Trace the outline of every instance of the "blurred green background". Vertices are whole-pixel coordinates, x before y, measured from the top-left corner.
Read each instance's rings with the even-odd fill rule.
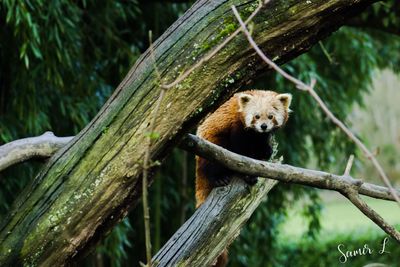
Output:
[[[190,7],[193,1],[89,0],[35,0],[1,0],[0,8],[0,144],[24,137],[38,135],[49,129],[59,136],[75,135],[90,121],[139,56],[148,46],[148,31],[152,30],[155,37],[160,36],[172,23]],[[313,77],[317,79],[317,91],[336,115],[350,125],[357,135],[378,153],[378,158],[395,184],[399,185],[400,117],[400,82],[398,74],[400,69],[400,12],[399,1],[391,0],[376,3],[328,38],[318,43],[308,52],[283,66],[286,71],[306,81]],[[347,249],[356,249],[366,244],[377,247],[386,235],[340,195],[297,185],[279,184],[270,194],[266,202],[259,207],[230,249],[230,266],[360,266],[377,261],[396,267],[400,261],[400,246],[389,239],[388,248],[390,254],[356,257],[343,264],[339,262],[338,244],[345,244]],[[351,152],[357,155],[352,174],[374,183],[380,183],[376,172],[341,132],[330,123],[307,95],[297,92],[294,86],[272,72],[254,81],[251,87],[270,89],[294,94],[293,113],[286,128],[278,135],[279,155],[283,155],[285,163],[341,173]],[[194,156],[176,149],[162,165],[150,190],[152,233],[154,252],[160,248],[194,210]],[[138,266],[144,259],[144,239],[141,208],[137,206],[80,265],[85,266]],[[36,161],[13,166],[0,174],[0,218],[4,217],[18,192],[32,180],[44,162]],[[367,199],[391,224],[400,224],[400,213],[396,205],[382,201]]]

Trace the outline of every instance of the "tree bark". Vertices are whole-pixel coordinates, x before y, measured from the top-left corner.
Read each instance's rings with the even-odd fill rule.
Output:
[[[196,211],[175,233],[153,258],[153,261],[157,267],[174,266],[211,266],[223,249],[233,241],[239,234],[242,227],[246,222],[271,189],[278,183],[278,181],[267,179],[259,179],[258,183],[254,186],[250,187],[241,179],[237,177],[227,186],[214,189],[206,200]]]
[[[67,265],[74,261],[102,237],[120,220],[124,217],[140,195],[140,180],[148,128],[159,92],[157,76],[154,70],[153,58],[147,50],[139,59],[113,94],[94,119],[64,148],[53,157],[32,183],[19,197],[15,203],[13,209],[0,228],[0,266],[21,265],[38,266],[60,266]],[[239,36],[177,86],[167,91],[158,115],[155,130],[160,137],[152,143],[151,160],[162,160],[183,134],[209,111],[266,68],[254,53],[243,36]],[[325,37],[342,25],[345,19],[360,11],[375,0],[350,0],[332,1],[320,0],[306,1],[282,0],[270,2],[254,19],[254,38],[267,55],[279,63],[283,63],[306,51],[316,42]],[[238,26],[230,10],[230,5],[235,4],[245,18],[258,5],[258,1],[218,0],[213,1],[199,0],[155,42],[155,58],[163,83],[171,82],[182,72],[215,46]]]

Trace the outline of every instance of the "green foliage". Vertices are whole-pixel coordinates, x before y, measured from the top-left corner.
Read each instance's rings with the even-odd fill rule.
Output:
[[[278,267],[289,266],[317,266],[322,267],[339,266],[365,266],[370,263],[380,263],[389,266],[397,266],[400,261],[400,246],[390,237],[385,246],[386,253],[378,254],[382,247],[382,242],[387,235],[382,234],[382,232],[367,230],[369,231],[360,231],[348,233],[344,233],[331,235],[327,234],[323,237],[314,240],[306,239],[298,241],[290,240],[286,237],[278,246],[277,253],[279,258],[273,265],[258,265],[261,266],[274,266]],[[359,255],[355,257],[348,258],[346,263],[340,263],[339,259],[342,255],[337,248],[342,243],[341,252],[353,251],[364,247],[365,244],[373,250],[371,254],[363,255]]]
[[[99,2],[92,0],[69,1],[65,0],[53,1],[5,0],[0,2],[0,119],[0,144],[23,137],[40,134],[49,129],[61,136],[76,134],[92,119],[131,66],[148,45],[147,30],[152,30],[156,38],[189,7],[189,3],[175,4],[161,2],[109,0]],[[353,104],[360,103],[371,81],[371,75],[375,68],[391,68],[399,72],[400,60],[400,37],[389,34],[388,28],[393,24],[400,28],[399,18],[390,14],[397,2],[393,0],[384,4],[375,5],[360,17],[361,23],[372,17],[381,19],[386,28],[343,28],[305,54],[285,65],[286,71],[308,82],[311,76],[317,79],[317,91],[339,118],[345,120]],[[239,239],[233,243],[230,256],[232,266],[275,266],[279,263],[295,260],[290,254],[284,259],[285,252],[276,242],[280,234],[278,229],[287,216],[287,210],[302,198],[302,208],[309,230],[299,242],[305,242],[310,239],[318,240],[320,206],[316,190],[300,186],[279,184],[270,194],[266,202],[260,206],[242,232]],[[286,128],[278,136],[280,154],[286,163],[304,166],[312,154],[316,155],[321,168],[342,164],[354,148],[339,130],[327,120],[309,96],[294,89],[293,85],[273,73],[259,79],[252,87],[271,89],[294,94],[293,113]],[[160,169],[150,192],[153,246],[155,251],[160,248],[193,211],[194,166],[193,157],[175,149]],[[136,208],[129,214],[129,219],[120,224],[98,248],[96,253],[113,266],[132,266],[144,259],[144,240],[141,208]],[[40,166],[37,162],[13,167],[0,174],[0,217],[7,212],[15,196],[33,177]],[[305,253],[297,242],[284,249],[297,253]],[[234,30],[234,24],[229,23],[220,34],[225,35]],[[157,133],[149,133],[150,138],[157,138]]]
[[[19,138],[41,134],[49,129],[59,136],[75,135],[92,119],[142,52],[148,47],[147,35],[150,28],[158,36],[187,8],[188,4],[147,3],[143,1],[106,0],[101,2],[92,0],[69,1],[65,0],[35,1],[25,0],[17,1],[5,0],[0,3],[0,145]],[[6,214],[16,195],[23,189],[39,170],[41,164],[31,163],[13,167],[0,173],[0,219]],[[123,261],[126,251],[130,228],[124,223],[117,227],[98,250],[98,254],[104,254],[104,260],[112,262],[113,266],[119,266]],[[143,237],[138,233],[138,239]]]
[[[121,37],[130,27],[128,19],[133,19],[138,12],[136,1],[130,1],[123,6],[121,1],[107,1],[105,5],[99,5],[94,1],[30,1],[4,1],[0,3],[1,44],[0,53],[1,61],[9,63],[0,65],[1,89],[2,93],[0,97],[1,109],[1,143],[20,137],[39,134],[48,129],[52,129],[58,134],[74,134],[84,127],[96,113],[129,66],[139,55],[139,50]]]
[[[368,27],[377,30],[377,32],[384,32],[400,35],[400,5],[399,1],[395,0],[388,0],[386,1],[381,1],[374,5],[368,7],[366,12],[364,12],[358,17],[350,20],[348,24],[359,27]]]
[[[129,240],[129,233],[131,232],[132,228],[128,219],[129,218],[125,218],[118,226],[114,228],[112,232],[108,238],[106,238],[102,245],[97,248],[97,252],[106,256],[110,259],[110,266],[115,267],[120,267],[122,262],[127,259],[127,253],[126,251],[127,247],[131,247],[131,243]]]
[[[155,177],[154,182],[149,191],[150,212],[153,253],[157,252],[184,222],[194,211],[194,173],[193,175],[194,165],[193,156],[175,148],[166,161],[164,161]],[[127,263],[136,263],[145,261],[145,247],[143,217],[141,202],[128,216],[132,225],[133,230],[131,234],[133,237],[132,247],[128,256],[125,266],[132,266]]]

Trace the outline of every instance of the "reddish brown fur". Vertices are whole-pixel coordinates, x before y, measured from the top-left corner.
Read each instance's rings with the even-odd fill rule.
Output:
[[[206,119],[198,128],[197,135],[213,143],[224,147],[227,140],[222,137],[227,135],[231,128],[240,127],[241,123],[240,117],[237,111],[239,109],[236,97],[232,97],[209,116]],[[196,207],[199,207],[205,200],[211,191],[212,187],[209,181],[203,173],[201,169],[208,161],[203,158],[196,156]]]
[[[240,113],[239,99],[240,93],[233,96],[213,113],[207,117],[203,123],[198,127],[197,135],[213,143],[238,153],[258,159],[268,159],[273,151],[267,142],[271,133],[256,133],[251,130],[246,131],[244,118],[246,114]],[[206,199],[213,187],[212,180],[209,170],[214,169],[213,175],[230,175],[229,171],[198,156],[196,158],[196,207],[199,207]],[[270,107],[276,110],[285,108],[285,112],[283,117],[285,122],[287,121],[290,102],[290,99],[286,106],[278,101],[278,103],[274,100],[279,94],[275,92],[269,91],[252,90],[243,92],[254,97],[264,97],[274,99],[270,103],[266,100]],[[226,266],[228,259],[227,249],[218,258],[215,266]],[[275,117],[273,121],[276,126]],[[255,122],[253,118],[252,124]]]
[[[203,123],[198,127],[197,135],[213,143],[228,149],[230,149],[231,145],[230,134],[233,132],[242,130],[244,127],[243,114],[239,112],[238,95],[241,93],[237,93],[222,105],[213,113],[207,117]],[[196,207],[200,206],[205,200],[213,188],[203,171],[208,161],[207,160],[197,156],[196,159]],[[241,92],[243,93],[258,97],[263,97],[267,94],[272,95],[278,95],[278,93],[271,91],[250,90],[250,91]],[[288,112],[285,112],[284,122],[286,122],[288,118]],[[252,140],[247,140],[243,139],[242,142],[249,142]],[[272,108],[278,109],[275,103]],[[276,123],[275,119],[272,120]]]

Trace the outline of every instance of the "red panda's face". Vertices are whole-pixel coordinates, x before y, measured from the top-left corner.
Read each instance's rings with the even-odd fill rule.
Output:
[[[260,133],[266,133],[283,126],[287,120],[290,109],[289,108],[292,97],[290,94],[280,94],[270,91],[261,91],[261,93],[256,94],[238,93],[239,111],[241,113],[243,122],[246,128],[251,129]]]

